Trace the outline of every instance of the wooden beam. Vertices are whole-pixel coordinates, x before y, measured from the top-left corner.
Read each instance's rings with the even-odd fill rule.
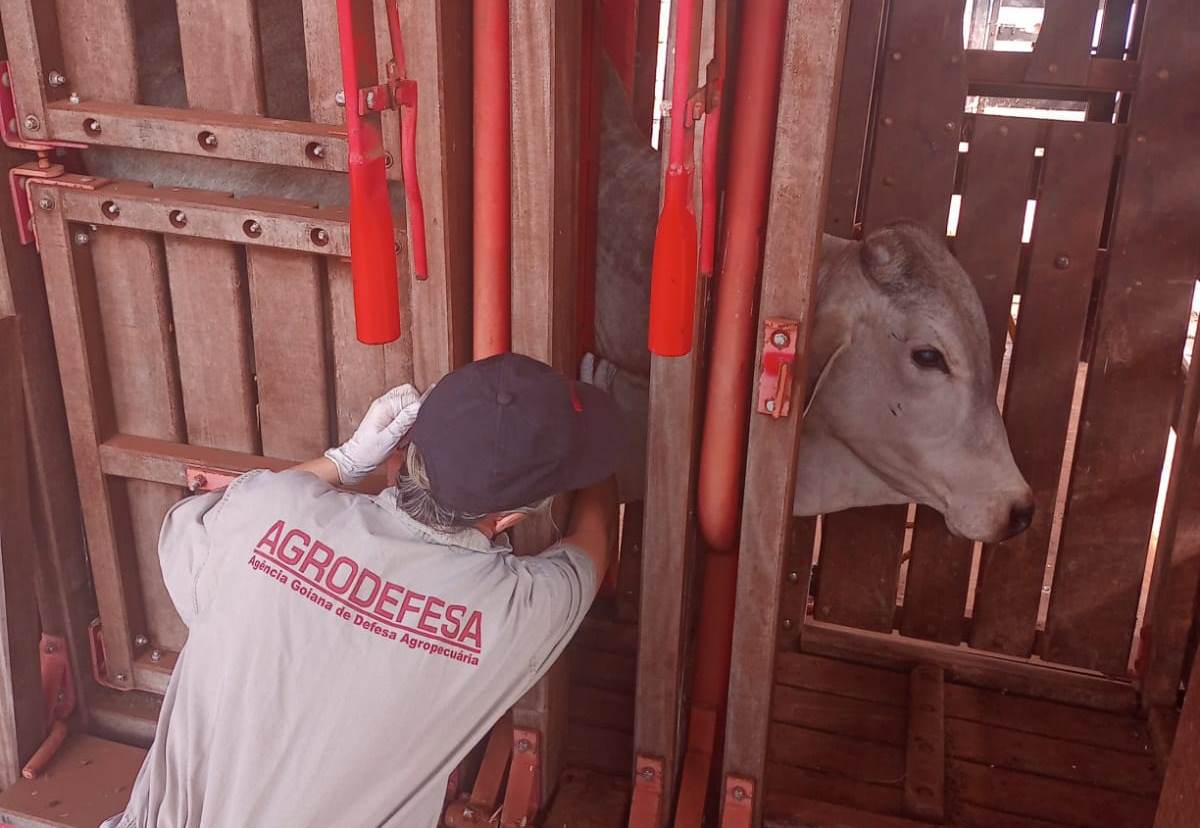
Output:
[[[785,417],[751,414],[743,512],[755,519],[742,521],[725,740],[724,779],[734,776],[751,780],[756,790],[753,805],[756,820],[761,818],[773,679],[783,563],[787,554],[795,480],[795,463],[807,380],[805,351],[812,317],[835,126],[836,108],[849,3],[844,0],[805,0],[788,4],[783,65],[765,244],[759,322],[780,317],[798,322],[797,352],[791,391],[791,413]],[[762,342],[759,336],[754,375],[762,369]]]
[[[940,823],[945,817],[945,712],[944,669],[930,665],[918,665],[910,672],[908,731],[904,788],[904,809],[910,816]]]
[[[1154,828],[1192,828],[1200,822],[1200,659],[1195,659],[1189,684],[1190,692],[1185,696],[1183,708],[1175,734],[1174,744],[1160,797]]]
[[[39,625],[34,579],[35,540],[29,513],[30,507],[21,350],[18,324],[15,315],[0,317],[0,436],[0,514],[0,790],[16,782],[22,766],[39,746],[44,734],[44,714],[38,643]]]

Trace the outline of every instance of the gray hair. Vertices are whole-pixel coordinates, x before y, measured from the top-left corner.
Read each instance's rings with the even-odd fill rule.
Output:
[[[444,532],[454,532],[473,527],[476,522],[486,517],[486,513],[481,514],[457,511],[439,504],[433,495],[423,456],[415,443],[407,446],[405,463],[397,475],[396,484],[398,506],[414,520],[433,529]],[[530,505],[504,510],[505,513],[533,514],[549,510],[554,497],[549,497]]]

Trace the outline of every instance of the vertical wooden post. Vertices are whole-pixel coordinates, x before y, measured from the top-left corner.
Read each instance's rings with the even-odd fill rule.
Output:
[[[39,625],[35,595],[33,590],[35,543],[29,512],[30,505],[20,341],[16,316],[0,316],[0,491],[0,789],[8,788],[20,775],[20,768],[41,743],[44,724],[38,647]]]
[[[576,270],[578,265],[580,109],[578,105],[582,11],[577,0],[510,0],[512,135],[511,205],[512,349],[549,363],[570,377],[577,374]],[[568,678],[566,661],[561,658],[513,709],[513,727],[538,732],[540,802],[545,805],[552,796],[565,759]],[[554,540],[551,520],[526,521],[513,536],[518,552],[541,550]]]
[[[683,357],[652,356],[647,431],[647,477],[643,527],[642,584],[654,586],[641,592],[634,744],[635,756],[648,758],[651,768],[661,761],[661,807],[654,824],[663,824],[670,816],[678,781],[685,711],[683,691],[694,565],[695,528],[693,502],[698,464],[699,410],[709,283],[698,278],[693,348]],[[715,2],[703,2],[695,70],[713,56]],[[669,26],[665,89],[673,85],[675,29],[673,18]],[[700,170],[706,118],[699,123],[693,149],[693,164]],[[668,146],[675,119],[663,118],[660,146]],[[701,216],[700,175],[695,176],[694,212]]]
[[[752,802],[755,824],[762,818],[763,788],[775,660],[783,563],[787,550],[795,481],[795,459],[802,417],[802,390],[807,386],[805,351],[816,293],[822,225],[825,210],[848,7],[848,0],[797,0],[788,9],[781,96],[765,244],[759,323],[778,318],[797,321],[799,329],[790,415],[782,417],[751,413],[743,512],[756,518],[742,521],[723,774],[753,782]],[[761,370],[762,344],[760,336],[754,376]]]
[[[1200,657],[1193,664],[1191,680],[1175,737],[1174,744],[1160,797],[1154,828],[1191,828],[1200,823]]]

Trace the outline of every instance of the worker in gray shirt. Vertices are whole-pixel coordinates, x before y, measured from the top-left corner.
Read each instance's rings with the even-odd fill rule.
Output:
[[[620,417],[610,398],[590,385],[571,382],[536,360],[507,353],[469,365],[443,378],[422,402],[411,385],[395,389],[374,402],[352,439],[324,456],[283,472],[251,471],[220,491],[184,499],[167,514],[159,540],[163,579],[190,634],[168,686],[156,733],[124,813],[105,824],[122,828],[333,828],[433,828],[438,823],[449,774],[503,713],[549,669],[585,617],[616,544],[617,506],[613,475],[623,447]],[[575,491],[568,527],[561,540],[536,556],[514,556],[504,532],[557,494]],[[393,486],[374,497],[335,488],[360,482],[406,440],[405,462]]]

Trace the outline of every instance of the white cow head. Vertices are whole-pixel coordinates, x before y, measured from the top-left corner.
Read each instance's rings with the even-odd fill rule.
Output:
[[[1014,462],[996,403],[987,328],[980,300],[968,277],[941,240],[914,224],[898,223],[873,232],[861,243],[826,236],[809,354],[810,396],[799,451],[795,514],[804,515],[827,513],[851,507],[915,501],[939,510],[952,532],[975,540],[998,541],[1026,529],[1033,515],[1032,492]]]

